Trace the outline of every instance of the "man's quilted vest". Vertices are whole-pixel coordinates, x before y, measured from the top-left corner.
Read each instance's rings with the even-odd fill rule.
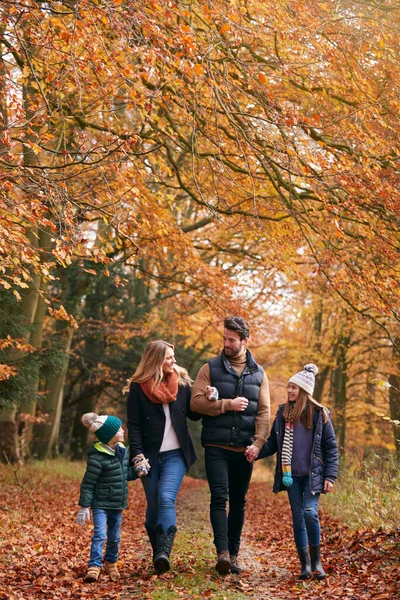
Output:
[[[258,407],[258,399],[260,388],[264,375],[264,369],[256,363],[250,351],[246,349],[246,365],[240,377],[236,372],[223,351],[220,356],[209,361],[211,385],[217,388],[221,399],[233,399],[239,396],[245,396],[249,401],[246,410],[240,412],[232,411],[216,416],[204,416],[201,440],[202,445],[213,444],[219,444],[233,446],[248,446],[254,441],[255,427],[255,419]]]

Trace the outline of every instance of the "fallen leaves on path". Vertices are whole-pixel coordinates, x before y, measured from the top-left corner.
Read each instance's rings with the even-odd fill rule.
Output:
[[[169,590],[169,598],[211,598],[221,600],[247,598],[261,600],[304,598],[310,599],[383,600],[397,598],[400,588],[400,531],[389,532],[368,530],[352,532],[326,515],[322,516],[323,545],[322,554],[328,577],[325,582],[300,582],[296,579],[298,564],[292,537],[291,516],[286,494],[272,495],[269,482],[253,482],[249,490],[245,531],[241,553],[246,571],[239,576],[218,577],[213,567],[215,559],[211,541],[211,531],[208,519],[208,494],[206,482],[185,477],[178,499],[178,513],[179,529],[172,570],[161,577],[156,576],[151,566],[150,546],[144,532],[145,499],[140,482],[130,483],[130,504],[124,515],[119,563],[123,578],[113,584],[105,574],[97,584],[85,584],[83,580],[89,552],[91,527],[80,527],[75,524],[79,482],[53,476],[43,477],[27,472],[25,484],[29,485],[38,509],[37,513],[27,495],[13,485],[3,485],[1,521],[0,560],[0,600],[73,600],[89,598],[93,600],[153,600],[161,590]],[[189,541],[183,551],[179,543],[186,535]]]

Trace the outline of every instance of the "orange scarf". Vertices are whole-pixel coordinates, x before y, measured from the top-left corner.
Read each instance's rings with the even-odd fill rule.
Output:
[[[178,376],[175,371],[167,376],[166,381],[163,381],[156,385],[153,379],[151,379],[139,384],[142,390],[151,401],[157,404],[164,404],[174,402],[176,399],[178,391]]]

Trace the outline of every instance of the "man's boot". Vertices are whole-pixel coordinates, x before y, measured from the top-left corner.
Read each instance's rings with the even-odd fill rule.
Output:
[[[170,569],[169,557],[171,552],[177,530],[176,526],[170,526],[165,534],[162,525],[158,524],[155,529],[155,538],[156,544],[153,563],[157,574],[162,574]]]
[[[156,547],[156,539],[155,528],[153,527],[151,527],[146,524],[145,525],[145,526],[148,536],[150,542],[152,547],[153,553],[153,562],[154,560],[154,555]]]
[[[316,579],[321,580],[326,578],[326,574],[322,566],[320,558],[320,545],[314,546],[309,544],[310,555],[311,559],[311,568],[312,574]]]
[[[238,560],[238,556],[234,554],[230,554],[231,567],[230,569],[232,574],[240,574],[243,570],[240,566]]]
[[[312,573],[310,563],[310,557],[308,547],[303,547],[305,548],[297,549],[301,565],[301,572],[299,578],[303,580],[312,578]]]
[[[229,552],[228,550],[222,550],[224,551],[217,552],[217,562],[215,566],[216,570],[220,573],[222,574],[227,573],[230,571],[231,567],[231,561],[230,557]]]

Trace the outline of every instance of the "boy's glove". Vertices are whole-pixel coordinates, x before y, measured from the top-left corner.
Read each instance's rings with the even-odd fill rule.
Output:
[[[80,507],[80,509],[78,512],[76,519],[76,523],[79,525],[84,525],[88,522],[89,522],[91,518],[90,515],[90,509],[86,507]]]
[[[147,476],[151,468],[149,461],[145,457],[143,454],[139,454],[132,459],[133,467],[135,472],[139,478],[146,476]]]
[[[206,391],[206,397],[210,400],[215,401],[219,399],[219,394],[217,388],[216,388],[212,386],[207,386]]]

